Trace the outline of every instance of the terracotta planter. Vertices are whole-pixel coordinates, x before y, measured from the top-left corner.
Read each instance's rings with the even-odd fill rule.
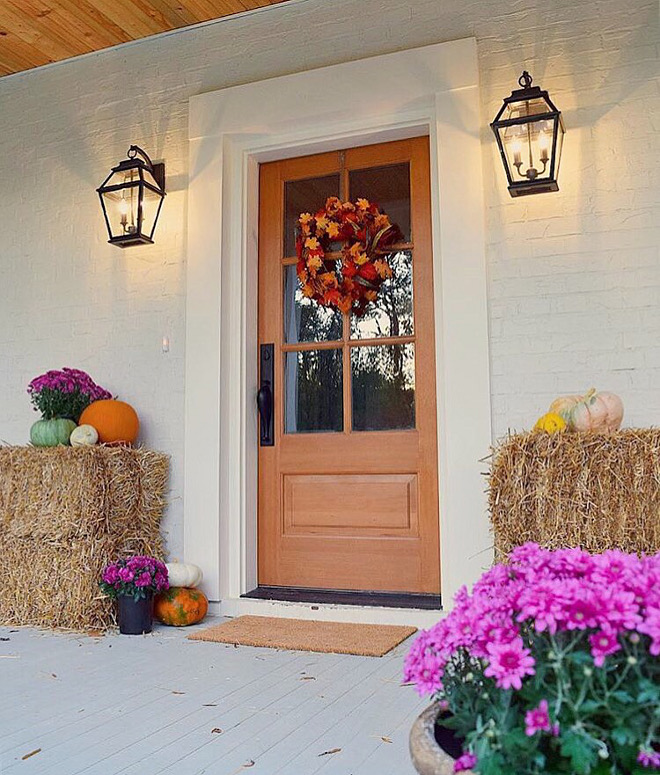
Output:
[[[419,715],[411,729],[409,740],[411,759],[419,775],[454,775],[454,766],[455,760],[439,746],[435,736],[435,726],[440,710],[438,704],[433,704]],[[473,775],[472,771],[465,771],[464,775]]]

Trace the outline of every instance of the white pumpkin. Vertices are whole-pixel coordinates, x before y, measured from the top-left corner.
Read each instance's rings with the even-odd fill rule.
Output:
[[[70,444],[74,447],[95,445],[98,441],[98,431],[91,425],[84,424],[74,428],[70,436]]]
[[[566,421],[570,430],[585,432],[611,432],[617,430],[621,425],[624,413],[623,404],[619,396],[613,393],[605,392],[598,392],[592,388],[583,396],[567,396],[555,400],[551,406],[551,410],[559,413]]]
[[[189,588],[196,587],[201,583],[203,576],[202,570],[197,565],[184,563],[172,562],[173,563],[165,563],[168,571],[168,578],[170,587],[185,587]]]

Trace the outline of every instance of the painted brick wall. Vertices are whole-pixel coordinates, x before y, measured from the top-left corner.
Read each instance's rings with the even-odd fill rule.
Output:
[[[299,0],[288,5],[165,36],[0,80],[0,441],[23,443],[33,418],[24,391],[31,375],[66,364],[81,367],[140,410],[146,443],[173,455],[171,503],[166,523],[172,555],[181,553],[187,164],[187,100],[193,94],[344,61],[473,35],[478,39],[483,107],[483,152],[486,190],[494,434],[528,426],[554,395],[595,386],[617,390],[625,397],[628,425],[658,424],[660,417],[659,133],[658,6],[656,0],[556,0]],[[568,130],[558,193],[519,201],[509,199],[488,125],[525,66],[562,108]],[[94,188],[133,141],[167,162],[168,190],[155,245],[122,252],[107,244]],[[162,353],[162,336],[170,338],[170,352]]]

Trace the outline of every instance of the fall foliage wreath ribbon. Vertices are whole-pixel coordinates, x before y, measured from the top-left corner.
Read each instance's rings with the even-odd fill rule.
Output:
[[[322,208],[313,214],[306,212],[300,215],[297,224],[296,248],[298,260],[297,273],[304,296],[328,307],[336,307],[346,314],[350,311],[359,316],[363,314],[369,303],[375,301],[382,283],[393,275],[387,259],[387,248],[401,238],[400,230],[377,205],[361,197],[354,202],[343,202],[336,197],[329,197]],[[333,242],[341,243],[339,258],[331,252]]]

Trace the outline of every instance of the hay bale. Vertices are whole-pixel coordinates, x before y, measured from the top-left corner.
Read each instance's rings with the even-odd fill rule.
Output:
[[[505,560],[512,548],[528,541],[534,541],[549,549],[580,546],[592,552],[600,552],[612,547],[631,552],[653,553],[660,550],[660,429],[626,429],[610,434],[562,433],[552,435],[536,432],[511,435],[494,449],[489,476],[489,503],[497,561]]]
[[[73,448],[0,447],[0,624],[41,626],[79,630],[106,629],[115,622],[114,604],[101,594],[98,585],[103,566],[124,554],[149,554],[162,558],[163,550],[159,528],[164,507],[168,473],[168,456],[150,450],[100,446]]]

